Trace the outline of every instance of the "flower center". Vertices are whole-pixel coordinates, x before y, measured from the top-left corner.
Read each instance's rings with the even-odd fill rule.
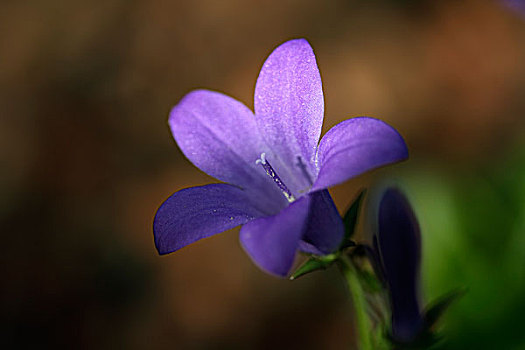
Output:
[[[283,182],[270,164],[266,159],[266,154],[262,152],[260,159],[256,159],[256,164],[261,164],[264,169],[266,173],[277,185],[282,192],[285,197],[290,203],[295,201],[295,197],[288,188]]]
[[[305,164],[303,162],[301,157],[299,156],[297,156],[297,163],[296,165],[300,168],[303,175],[309,183],[310,187],[313,186],[313,182],[309,174]]]

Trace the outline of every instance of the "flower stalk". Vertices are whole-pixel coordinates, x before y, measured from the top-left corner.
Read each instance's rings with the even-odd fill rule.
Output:
[[[354,307],[356,320],[358,340],[358,345],[360,350],[372,350],[371,332],[372,332],[370,321],[367,312],[367,304],[363,288],[357,274],[358,272],[356,268],[348,256],[341,254],[338,260],[338,266],[347,284],[348,288]]]

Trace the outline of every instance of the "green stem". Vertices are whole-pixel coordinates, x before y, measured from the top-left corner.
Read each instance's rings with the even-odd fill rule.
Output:
[[[363,289],[359,280],[356,269],[350,259],[346,255],[342,254],[338,260],[340,269],[347,283],[348,287],[353,303],[355,311],[359,342],[358,345],[361,350],[372,350],[371,335],[371,329],[369,319],[366,310],[366,301]]]

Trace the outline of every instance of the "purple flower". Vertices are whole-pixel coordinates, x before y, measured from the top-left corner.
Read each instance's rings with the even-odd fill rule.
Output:
[[[381,200],[379,208],[377,234],[374,238],[374,243],[389,291],[392,315],[392,335],[395,341],[408,342],[415,339],[424,325],[424,317],[422,313],[419,298],[419,280],[421,256],[421,239],[419,227],[417,220],[408,201],[400,191],[394,188],[390,188],[385,191]]]
[[[346,120],[329,130],[318,145],[324,114],[324,104],[321,79],[312,49],[305,39],[287,41],[272,52],[262,67],[255,88],[254,113],[239,101],[220,93],[206,90],[197,90],[189,93],[171,111],[169,122],[175,140],[187,158],[201,170],[225,183],[214,184],[180,190],[170,197],[158,209],[154,222],[155,243],[160,254],[170,253],[198,240],[241,225],[240,238],[243,247],[257,265],[267,272],[281,276],[287,275],[292,266],[297,250],[321,255],[331,253],[337,249],[344,234],[343,223],[326,188],[375,168],[406,159],[408,154],[403,138],[392,127],[376,119],[363,117]]]

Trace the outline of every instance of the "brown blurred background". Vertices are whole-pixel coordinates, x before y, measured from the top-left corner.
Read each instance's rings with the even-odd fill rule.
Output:
[[[5,1],[0,2],[0,85],[1,219],[4,242],[1,251],[3,281],[0,296],[2,319],[0,343],[12,348],[139,349],[250,349],[303,348],[340,349],[353,347],[352,315],[343,284],[335,270],[315,274],[292,283],[265,275],[253,265],[239,246],[236,229],[199,242],[176,253],[159,258],[153,245],[152,218],[159,204],[176,190],[213,181],[186,161],[172,139],[167,124],[168,111],[186,93],[198,86],[223,91],[252,107],[254,86],[261,64],[274,47],[291,38],[306,37],[315,50],[324,85],[326,112],[324,131],[345,118],[361,115],[375,116],[392,124],[407,138],[412,160],[396,167],[399,176],[412,171],[442,169],[452,176],[459,171],[469,175],[480,167],[489,168],[524,146],[525,82],[525,19],[495,1],[387,1],[315,0],[245,1],[236,0],[160,1],[116,0],[102,1]],[[386,168],[332,190],[338,206],[342,211],[361,185],[390,174]]]

